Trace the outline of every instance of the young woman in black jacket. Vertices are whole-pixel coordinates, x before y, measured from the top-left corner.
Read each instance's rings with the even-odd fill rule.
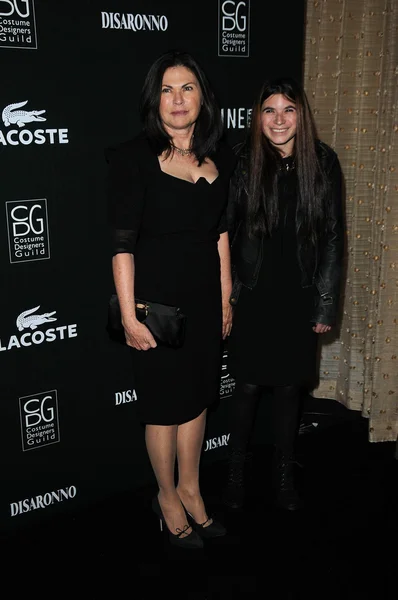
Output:
[[[297,82],[289,78],[280,78],[263,84],[253,109],[250,129],[246,141],[237,148],[238,162],[231,184],[228,214],[234,284],[230,301],[234,308],[232,331],[228,340],[229,371],[235,380],[234,396],[231,402],[230,456],[227,483],[224,499],[226,504],[237,509],[244,501],[244,469],[257,401],[264,389],[272,389],[275,409],[273,431],[275,449],[273,477],[276,504],[291,511],[299,508],[300,502],[294,477],[295,444],[300,422],[301,401],[304,390],[310,390],[316,383],[317,345],[319,335],[328,332],[335,323],[338,312],[343,246],[342,175],[338,157],[330,147],[318,139],[315,124],[305,92]]]

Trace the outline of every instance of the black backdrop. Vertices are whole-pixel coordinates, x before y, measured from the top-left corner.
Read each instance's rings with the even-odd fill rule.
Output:
[[[231,144],[241,140],[250,115],[250,107],[264,77],[289,74],[301,80],[303,64],[304,0],[291,0],[283,5],[267,0],[202,0],[196,3],[159,0],[57,0],[0,0],[1,112],[0,128],[1,178],[0,255],[2,278],[0,325],[1,400],[0,404],[1,460],[0,522],[3,529],[19,528],[55,514],[77,509],[110,495],[154,481],[144,446],[143,431],[135,416],[136,397],[128,350],[108,342],[105,331],[107,300],[112,287],[105,205],[105,147],[133,136],[140,128],[137,109],[139,94],[147,69],[157,56],[172,47],[190,51],[204,67],[218,98]],[[228,446],[227,414],[229,398],[234,384],[228,373],[227,347],[220,382],[220,403],[210,412],[202,462],[220,459]]]

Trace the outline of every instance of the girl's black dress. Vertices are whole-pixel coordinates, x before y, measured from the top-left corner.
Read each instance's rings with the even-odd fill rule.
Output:
[[[222,347],[222,323],[220,265],[217,243],[220,233],[227,231],[225,214],[229,179],[236,159],[229,146],[222,144],[213,159],[220,174],[211,185],[203,176],[194,184],[165,173],[160,168],[158,157],[152,152],[146,138],[141,135],[133,141],[108,151],[107,156],[110,166],[110,218],[115,234],[113,253],[130,251],[135,256],[135,295],[142,299],[177,306],[187,315],[185,343],[181,349],[172,349],[160,346],[146,351],[132,350],[134,384],[137,394],[137,406],[141,422],[162,425],[180,424],[195,418],[218,398],[220,379],[220,367]]]
[[[316,379],[317,349],[318,334],[313,332],[311,318],[314,308],[315,292],[313,286],[303,288],[301,284],[301,273],[297,256],[297,242],[295,222],[297,199],[296,185],[297,180],[293,162],[289,157],[283,160],[283,166],[278,182],[280,219],[278,228],[271,236],[263,238],[263,259],[256,287],[251,290],[243,286],[237,304],[234,309],[233,325],[228,344],[229,371],[233,377],[241,382],[270,386],[301,385],[313,385]]]

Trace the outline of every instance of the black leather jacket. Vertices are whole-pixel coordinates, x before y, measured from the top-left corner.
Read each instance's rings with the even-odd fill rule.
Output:
[[[342,174],[337,154],[323,142],[317,141],[318,155],[329,181],[329,194],[331,194],[331,214],[327,224],[327,233],[317,246],[308,244],[298,233],[298,258],[302,274],[302,287],[315,286],[313,322],[329,325],[335,324],[339,305],[342,267],[344,248],[344,234],[342,200]],[[247,198],[248,156],[238,150],[238,163],[231,181],[227,214],[229,234],[231,242],[231,258],[234,283],[230,301],[233,306],[237,303],[242,285],[250,289],[256,285],[259,272],[261,266],[263,245],[260,237],[253,239],[248,237],[244,223],[244,208]]]

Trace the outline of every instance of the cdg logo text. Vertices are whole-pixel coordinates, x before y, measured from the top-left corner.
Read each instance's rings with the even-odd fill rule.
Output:
[[[47,395],[41,400],[33,398],[29,400],[24,404],[25,420],[25,427],[31,427],[37,425],[43,421],[47,423],[54,421],[54,407],[52,406],[46,408],[45,406],[46,402],[54,400],[52,396]],[[34,407],[30,408],[29,405],[33,403]]]
[[[233,29],[237,29],[242,32],[246,30],[247,22],[247,18],[242,12],[242,8],[245,12],[247,9],[246,2],[241,1],[237,3],[232,0],[225,0],[222,4],[221,8],[223,13],[222,22],[222,29],[225,31],[232,31]]]
[[[28,17],[30,14],[29,0],[0,0],[0,10],[4,7],[1,5],[9,5],[9,12],[0,12],[0,16],[12,16],[15,12],[21,17]],[[21,12],[19,8],[20,4],[25,7],[25,12]]]
[[[43,207],[39,204],[35,204],[29,208],[25,205],[19,205],[13,208],[10,213],[13,220],[12,226],[13,236],[23,236],[32,232],[37,235],[44,232],[44,219],[34,214],[38,211],[43,211]],[[17,211],[18,211],[20,216],[19,217]]]

